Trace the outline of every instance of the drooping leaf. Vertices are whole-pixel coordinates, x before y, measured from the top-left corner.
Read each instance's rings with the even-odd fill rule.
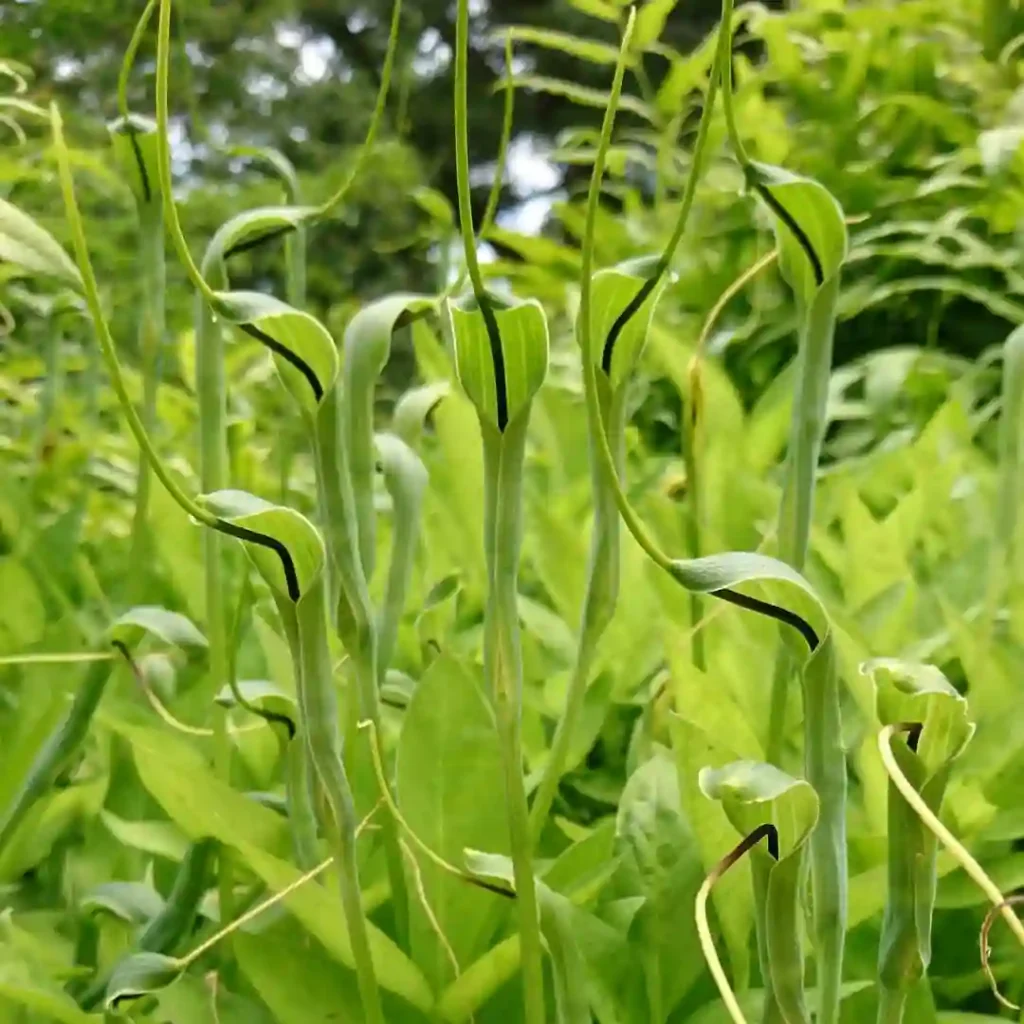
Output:
[[[271,168],[284,184],[289,201],[294,203],[299,191],[299,183],[295,168],[291,162],[285,155],[275,148],[249,145],[235,145],[229,148],[229,153],[233,156],[247,158],[264,163]]]
[[[161,607],[153,606],[137,606],[122,614],[109,628],[110,641],[119,641],[130,648],[134,647],[146,633],[168,644],[183,648],[207,648],[207,640],[194,624],[185,616]]]
[[[836,199],[818,182],[794,174],[784,169],[764,164],[752,164],[751,182],[760,197],[771,210],[780,252],[779,262],[781,272],[802,304],[809,305],[820,287],[837,274],[846,257],[848,246],[847,232],[842,209]]]
[[[922,728],[915,752],[928,778],[960,755],[974,734],[976,726],[970,716],[967,701],[952,685],[941,671],[935,666],[881,657],[865,663],[861,670],[870,677],[875,686],[877,715],[883,725],[903,723],[920,723]]]
[[[287,693],[270,680],[239,680],[236,685],[244,700],[258,709],[268,711],[294,720],[296,716],[296,701],[293,695]],[[228,686],[224,686],[215,697],[216,702],[223,707],[236,707],[237,703],[234,691]]]
[[[295,602],[308,591],[323,571],[326,555],[322,539],[317,531],[307,519],[292,509],[274,505],[246,492],[234,490],[224,490],[201,496],[199,500],[230,528],[228,532],[244,542],[247,553],[262,576],[279,594]]]
[[[164,901],[158,892],[149,885],[141,882],[108,882],[95,887],[82,898],[79,903],[80,909],[90,912],[104,911],[131,925],[142,926],[164,909]]]
[[[377,384],[390,355],[393,333],[402,324],[427,314],[434,308],[434,301],[427,296],[395,293],[360,309],[353,317],[346,328],[343,341],[345,402],[342,441],[347,445],[349,466],[355,502],[362,561],[367,575],[372,574],[375,546],[375,515],[373,507],[374,442],[374,407]]]
[[[546,316],[539,303],[531,300],[502,305],[492,300],[493,317],[498,337],[490,338],[486,317],[473,298],[469,298],[449,301],[446,305],[455,348],[456,370],[461,384],[482,419],[501,431],[526,409],[543,383],[547,371],[549,342]]]
[[[779,860],[784,859],[801,847],[817,823],[819,803],[818,795],[806,781],[794,778],[774,766],[762,762],[737,761],[719,768],[704,768],[699,775],[699,786],[708,798],[720,801],[733,824],[742,837],[767,823],[774,824],[778,832]]]
[[[82,281],[76,266],[56,240],[34,220],[12,204],[0,197],[0,261],[12,263],[28,271],[52,276],[78,287]]]
[[[332,388],[338,375],[340,362],[336,346],[329,332],[316,318],[266,294],[254,292],[233,291],[218,293],[215,308],[217,314],[271,351],[275,366],[286,389],[308,415],[314,416],[323,398]]]
[[[124,958],[116,966],[107,985],[104,1006],[107,1011],[114,1011],[123,1008],[123,1004],[164,988],[177,981],[181,974],[182,966],[179,960],[162,954],[146,952],[139,952]]]
[[[392,431],[414,450],[418,448],[427,419],[436,406],[449,394],[450,386],[446,380],[410,389],[397,400],[393,413],[392,422]]]
[[[285,236],[311,219],[317,212],[316,207],[296,206],[275,206],[251,209],[236,215],[222,225],[208,243],[201,267],[204,276],[208,276],[215,267],[232,256]]]

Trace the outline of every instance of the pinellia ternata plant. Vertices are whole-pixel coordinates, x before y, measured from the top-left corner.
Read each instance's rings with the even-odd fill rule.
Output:
[[[624,494],[624,389],[640,357],[659,288],[668,279],[672,254],[594,272],[594,217],[600,193],[602,154],[591,194],[578,336],[583,351],[596,523],[576,664],[563,717],[541,773],[527,822],[521,752],[516,751],[518,717],[516,584],[520,547],[516,520],[520,517],[527,410],[542,407],[547,328],[541,310],[522,300],[503,300],[483,279],[486,268],[472,268],[472,294],[447,296],[442,308],[449,318],[460,381],[475,405],[487,458],[486,549],[490,598],[485,612],[485,674],[496,701],[472,721],[486,733],[488,709],[500,712],[503,722],[499,784],[515,840],[512,859],[480,851],[443,866],[399,818],[409,808],[402,791],[391,792],[385,730],[372,720],[373,691],[378,693],[389,662],[413,548],[424,471],[393,438],[374,434],[368,409],[394,327],[435,309],[434,299],[419,296],[393,296],[364,310],[350,323],[340,348],[302,312],[301,272],[288,254],[287,306],[230,291],[231,242],[213,244],[198,271],[214,298],[195,280],[202,314],[228,337],[227,318],[216,303],[235,295],[236,307],[228,312],[267,337],[257,337],[272,353],[318,469],[320,531],[285,507],[230,491],[230,478],[202,490],[214,492],[187,505],[202,524],[244,542],[278,609],[298,680],[297,741],[288,743],[287,824],[300,872],[280,869],[260,875],[319,937],[332,893],[306,891],[320,916],[295,900],[318,874],[335,869],[346,894],[346,942],[331,949],[356,971],[369,1020],[391,1015],[383,991],[400,994],[418,1017],[468,1021],[504,988],[522,988],[529,1020],[587,1021],[607,1015],[606,994],[588,978],[581,936],[611,942],[605,924],[575,905],[548,875],[554,797],[577,722],[579,694],[586,688],[594,650],[615,604],[618,518],[622,517],[656,564],[697,593],[706,593],[782,622],[802,666],[806,717],[825,724],[829,747],[814,747],[814,736],[805,738],[807,782],[749,762],[706,773],[703,780],[724,797],[729,771],[745,776],[742,800],[722,800],[754,815],[737,819],[754,874],[762,975],[772,990],[763,1013],[774,1019],[803,1020],[822,998],[821,1020],[831,1011],[825,984],[804,992],[804,964],[794,920],[802,916],[805,893],[792,881],[801,855],[834,835],[813,820],[835,820],[847,807],[840,790],[827,784],[837,763],[846,770],[829,702],[835,692],[834,638],[824,611],[800,576],[767,558],[733,555],[674,561],[659,550]],[[931,756],[924,736],[951,694],[929,693],[927,707],[883,713],[880,749],[892,779],[891,809],[910,844],[890,844],[890,870],[903,881],[911,869],[908,851],[939,826],[935,793],[918,783],[913,758]],[[145,926],[115,969],[71,986],[83,1004],[117,1006],[179,978],[213,949],[209,939],[185,943],[181,931]],[[493,885],[501,893],[503,910],[519,924],[470,964],[449,956],[444,930],[445,908],[430,907],[414,858],[423,856],[458,885]],[[195,919],[214,857],[224,926],[217,934],[234,935],[267,906],[241,890],[249,875],[235,841],[195,834],[168,902],[180,922]],[[424,915],[455,979],[426,984],[401,937],[400,908],[406,899],[389,890],[385,905],[352,909],[368,897],[363,860],[352,866],[354,838],[371,827],[383,846],[391,828],[409,904]],[[886,995],[881,1020],[898,1019],[903,989],[926,959],[925,933],[918,921],[930,918],[926,872],[914,879],[915,931],[908,930],[907,888],[892,891],[883,950]],[[393,552],[381,604],[374,607],[368,597],[376,551],[372,488],[378,462],[393,503]],[[643,964],[641,994],[624,1020],[664,1020],[681,1012],[664,999],[656,967]],[[830,931],[811,928],[816,982],[840,977]],[[214,674],[223,705],[257,707],[256,691],[232,691],[234,667],[218,668]],[[328,621],[333,622],[348,660],[341,709],[332,709],[336,694]],[[433,661],[432,696],[445,693],[438,680],[466,686],[460,662],[444,653]],[[711,939],[705,912],[722,892],[712,886],[723,866],[701,890],[702,941]],[[709,940],[703,943],[734,1020],[736,1002]],[[254,216],[242,243],[267,240],[258,225],[280,225],[289,217]],[[701,159],[689,181],[674,235],[682,237]],[[811,865],[819,890],[841,907],[820,860]],[[415,414],[394,432],[407,442],[416,442],[422,422]],[[783,205],[782,230],[801,224],[801,204]],[[788,800],[799,803],[799,825],[791,835],[783,819]],[[991,900],[1006,912],[999,892],[963,860]],[[150,460],[151,444],[126,404],[125,412]],[[238,619],[252,602],[248,575],[240,586]],[[718,65],[709,85],[710,108],[725,65]],[[154,459],[154,473],[173,487],[176,478]],[[472,249],[472,218],[461,218],[467,249]],[[394,943],[372,922],[388,916]],[[775,202],[790,194],[759,181]],[[109,362],[121,398],[126,396],[116,362]],[[226,785],[228,764],[216,761],[216,775]],[[625,941],[613,947],[621,960],[631,951]],[[794,257],[814,261],[798,241]],[[287,222],[289,246],[300,241]],[[222,630],[228,648],[236,629]],[[87,281],[95,314],[95,282]],[[436,391],[421,395],[429,409]]]

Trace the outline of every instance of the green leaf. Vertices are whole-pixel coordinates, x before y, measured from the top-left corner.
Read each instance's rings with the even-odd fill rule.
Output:
[[[81,287],[81,278],[76,266],[56,240],[34,220],[6,200],[0,198],[0,261],[12,263],[28,271],[56,277],[77,287]]]
[[[164,909],[164,900],[150,885],[138,882],[110,882],[99,885],[86,894],[79,902],[79,909],[88,912],[104,911],[131,925],[138,926],[144,925]]]
[[[295,721],[297,705],[295,697],[283,690],[273,682],[265,680],[239,680],[236,685],[243,699],[249,704],[259,709],[287,717],[291,721]],[[224,686],[215,697],[216,703],[223,707],[236,707],[237,703],[234,691],[230,686]]]
[[[469,665],[446,653],[433,662],[422,678],[405,713],[396,756],[396,790],[402,812],[412,829],[433,851],[452,863],[460,863],[466,847],[505,851],[509,849],[506,815],[501,800],[494,797],[504,791],[500,752],[492,714]],[[501,898],[450,876],[425,858],[418,858],[428,902],[460,965],[469,963],[485,949]],[[414,911],[414,952],[435,986],[452,981],[450,962],[420,907]]]
[[[165,730],[133,725],[108,716],[107,723],[130,743],[138,775],[144,787],[181,830],[192,840],[212,837],[227,845],[235,845],[244,839],[247,843],[273,849],[283,846],[286,828],[278,815],[247,798],[229,786],[212,772],[204,756],[184,740]]]
[[[294,890],[285,900],[285,904],[310,934],[320,941],[332,957],[351,968],[354,962],[349,935],[341,902],[334,892],[316,883],[310,883]],[[366,922],[371,953],[379,984],[384,989],[394,993],[425,1013],[433,1007],[433,994],[425,978],[418,968],[387,935],[370,922]],[[235,834],[234,843],[248,867],[260,877],[272,891],[279,892],[295,882],[302,874],[297,868],[246,842],[241,835]]]
[[[440,381],[411,389],[403,393],[395,404],[392,420],[392,431],[414,450],[418,448],[427,419],[435,408],[450,392],[450,384],[446,381]]]
[[[741,836],[746,836],[764,824],[774,824],[778,832],[780,861],[799,851],[817,823],[820,799],[807,781],[794,778],[772,765],[753,761],[736,761],[719,768],[705,768],[700,772],[699,785],[709,799],[720,801],[734,826]]]
[[[655,309],[667,282],[667,275],[662,275],[661,280],[613,339],[611,333],[619,317],[654,273],[658,260],[656,256],[631,260],[594,273],[592,286],[591,327],[595,361],[609,373],[612,387],[617,387],[631,375],[639,362],[646,344]]]
[[[498,336],[496,350],[492,351],[492,343],[484,314],[472,297],[447,302],[446,306],[454,343],[457,375],[464,390],[476,408],[479,417],[501,431],[526,410],[543,383],[547,372],[549,343],[546,317],[540,303],[530,300],[501,305],[491,299]]]
[[[606,109],[611,98],[608,92],[580,85],[574,81],[530,74],[514,76],[511,80],[504,79],[495,85],[496,92],[510,87],[528,92],[537,92],[561,97],[581,106],[600,109]],[[648,105],[634,96],[626,94],[620,97],[619,107],[653,124],[657,122]]]
[[[269,166],[280,179],[284,185],[289,201],[294,202],[299,192],[299,183],[295,168],[285,155],[275,148],[247,145],[235,145],[228,148],[229,154],[236,157],[245,157],[262,162]]]
[[[505,25],[491,34],[492,42],[503,43],[507,33],[514,43],[523,43],[557,51],[593,64],[615,66],[620,52],[617,47],[580,36],[530,25]]]
[[[281,1024],[308,1024],[313,1021],[360,1020],[362,1013],[357,986],[352,974],[338,969],[337,962],[328,957],[319,944],[310,940],[297,923],[285,920],[259,935],[241,933],[233,938],[233,948],[242,972]]]
[[[239,327],[244,333],[258,341],[271,351],[276,369],[286,389],[309,416],[314,416],[324,396],[332,389],[338,374],[340,363],[336,345],[328,330],[315,318],[271,296],[255,292],[234,291],[216,293],[215,312],[226,321]]]
[[[179,828],[171,822],[149,820],[131,821],[123,819],[104,809],[100,811],[100,819],[116,840],[130,849],[138,850],[144,853],[174,861],[180,861],[185,855],[188,849],[188,841]]]
[[[248,210],[234,216],[220,227],[210,241],[204,255],[201,268],[204,277],[209,277],[221,262],[240,252],[248,250],[291,233],[316,215],[318,208],[303,206],[274,206]]]
[[[31,983],[24,983],[3,977],[0,981],[0,1000],[16,1004],[33,1015],[38,1015],[38,1019],[66,1024],[98,1024],[100,1016],[83,1012],[70,997],[62,992],[52,992]]]
[[[813,180],[796,175],[782,168],[754,163],[749,172],[751,185],[772,212],[776,236],[780,251],[780,270],[801,304],[809,305],[820,287],[837,275],[848,251],[848,240],[843,211],[836,199],[821,185]]]
[[[323,572],[326,554],[320,534],[306,518],[292,509],[274,505],[246,492],[235,490],[224,490],[201,496],[198,500],[230,527],[229,533],[245,542],[246,552],[267,583],[280,595],[294,602],[307,592]]]
[[[157,953],[141,952],[126,957],[115,966],[107,986],[104,1004],[106,1011],[117,1011],[122,1003],[133,1000],[166,987],[177,981],[181,974],[182,966],[180,960]]]
[[[635,49],[645,49],[652,44],[657,42],[660,38],[668,18],[676,6],[679,0],[648,0],[638,11],[631,44]]]
[[[157,144],[157,125],[152,119],[134,113],[114,120],[108,127],[115,159],[126,178],[138,204],[161,203],[161,196]]]
[[[170,645],[185,648],[207,648],[207,640],[194,624],[185,616],[161,607],[153,606],[137,606],[124,613],[113,623],[108,632],[111,641],[119,641],[129,648],[134,647],[146,633]]]

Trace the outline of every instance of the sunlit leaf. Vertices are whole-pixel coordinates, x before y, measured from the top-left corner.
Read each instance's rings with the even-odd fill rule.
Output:
[[[9,202],[0,197],[0,260],[18,265],[28,271],[53,276],[76,286],[80,285],[81,280],[77,267],[57,241],[34,220]]]

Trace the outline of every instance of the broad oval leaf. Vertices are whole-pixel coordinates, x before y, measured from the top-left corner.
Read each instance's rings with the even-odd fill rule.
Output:
[[[427,419],[440,402],[450,393],[450,384],[446,381],[439,381],[411,389],[401,395],[395,405],[392,420],[392,432],[412,448],[418,448]]]
[[[321,536],[312,524],[298,512],[286,507],[274,505],[246,492],[235,490],[224,490],[201,496],[199,500],[218,517],[224,531],[244,542],[247,553],[262,576],[277,593],[296,603],[316,581],[324,569],[326,554]]]
[[[218,262],[288,234],[316,215],[316,207],[294,206],[276,206],[247,210],[233,217],[220,227],[208,244],[202,263],[202,274],[208,277]]]
[[[332,389],[338,374],[340,362],[336,346],[329,332],[316,318],[271,296],[255,292],[234,291],[217,293],[215,312],[272,351],[275,365],[285,387],[305,412],[314,416],[324,396]]]
[[[108,913],[133,926],[143,925],[160,913],[165,907],[165,902],[158,892],[146,883],[121,881],[101,884],[90,891],[79,902],[79,908],[84,911],[94,913],[100,911]]]
[[[125,957],[115,966],[107,986],[104,1007],[107,1011],[117,1011],[121,1004],[167,987],[179,978],[183,969],[181,961],[159,953],[141,952]]]
[[[667,275],[662,275],[658,282],[625,324],[618,326],[619,319],[656,271],[658,257],[643,257],[601,270],[594,274],[591,289],[591,326],[594,360],[608,373],[613,389],[628,378],[638,363],[646,345],[654,311],[667,283]]]
[[[493,349],[485,316],[473,296],[457,300],[449,300],[446,305],[455,351],[456,371],[462,387],[476,408],[479,417],[501,431],[526,410],[544,381],[548,365],[549,343],[547,319],[539,301],[530,300],[501,304],[492,297],[490,301],[498,336]]]
[[[733,825],[744,837],[762,825],[773,824],[778,831],[780,861],[799,850],[818,822],[819,800],[814,788],[804,780],[795,778],[767,763],[742,760],[733,762],[720,768],[706,768],[701,770],[698,781],[702,792],[709,798],[720,802]]]
[[[780,270],[801,304],[809,305],[819,288],[838,273],[847,255],[848,239],[842,207],[826,188],[814,180],[796,175],[782,168],[754,162],[749,171],[750,184],[771,211],[780,253],[779,260]]]
[[[157,606],[137,606],[122,614],[110,627],[108,633],[111,642],[117,641],[133,648],[147,633],[168,644],[183,648],[206,648],[208,644],[206,638],[190,620],[182,614]]]
[[[53,236],[28,215],[4,199],[0,199],[0,261],[14,264],[28,271],[53,276],[80,288],[81,278],[77,267]]]
[[[159,171],[157,126],[155,121],[137,114],[129,114],[110,123],[109,128],[114,156],[139,204],[160,203],[161,199]]]

